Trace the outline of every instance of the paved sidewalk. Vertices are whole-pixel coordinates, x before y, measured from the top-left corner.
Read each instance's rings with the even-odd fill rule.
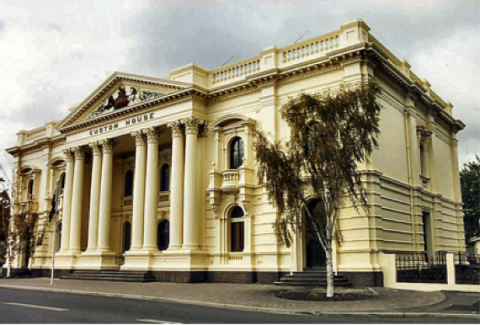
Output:
[[[27,289],[74,291],[79,293],[121,294],[131,296],[127,298],[165,300],[188,303],[211,305],[217,305],[221,307],[229,307],[251,309],[256,307],[260,310],[273,309],[281,311],[315,313],[344,312],[387,312],[404,311],[413,308],[417,309],[441,303],[446,299],[442,293],[434,292],[422,292],[374,288],[379,295],[368,300],[336,302],[325,302],[293,301],[275,297],[276,292],[293,288],[280,287],[273,285],[247,284],[220,284],[216,283],[194,284],[160,283],[135,283],[96,281],[64,280],[55,280],[52,287],[48,278],[25,278],[23,279],[0,279],[0,286],[8,287],[15,286]]]

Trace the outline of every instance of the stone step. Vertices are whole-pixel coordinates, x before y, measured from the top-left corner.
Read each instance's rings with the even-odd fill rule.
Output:
[[[62,276],[61,279],[68,280],[80,280],[97,281],[101,281],[120,282],[155,282],[155,278],[137,278],[115,277],[104,277],[82,276],[77,276],[71,275],[69,276]]]
[[[325,278],[327,277],[327,273],[292,273],[294,274],[289,274],[285,276],[294,277],[300,277],[298,278],[307,277],[321,277]],[[334,273],[334,277],[343,277],[340,275],[335,275]]]
[[[66,275],[67,277],[70,276],[74,276],[78,277],[79,276],[92,277],[96,277],[100,278],[105,277],[103,278],[110,277],[114,277],[133,278],[143,278],[148,277],[148,276],[137,274],[139,275],[131,274],[120,274],[116,275],[108,274],[97,274],[79,273],[75,273],[70,275]]]
[[[315,281],[295,281],[290,282],[275,282],[274,284],[281,286],[295,286],[314,287],[325,287],[326,289],[327,284],[325,280],[325,282]],[[336,287],[349,287],[352,285],[348,282],[342,282],[338,283],[334,283],[335,288]]]
[[[107,270],[98,271],[92,270],[77,270],[70,274],[60,277],[61,279],[76,280],[90,280],[105,281],[128,282],[152,282],[156,281],[156,277],[149,272],[135,271],[129,271]]]
[[[281,276],[280,281],[327,281],[327,278],[325,277],[291,277],[285,276],[287,277],[282,277]],[[341,281],[347,281],[347,279],[343,277],[339,276],[335,277],[334,278],[334,282]]]

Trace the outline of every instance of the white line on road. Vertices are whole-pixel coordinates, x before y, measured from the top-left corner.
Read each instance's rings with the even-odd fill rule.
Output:
[[[149,319],[138,319],[135,321],[148,323],[161,324],[181,324],[183,323],[177,322],[163,321],[159,320]]]
[[[68,309],[62,308],[53,307],[36,305],[28,304],[16,303],[10,302],[8,303],[3,303],[6,305],[10,305],[24,307],[31,308],[48,310],[55,311],[68,311]]]

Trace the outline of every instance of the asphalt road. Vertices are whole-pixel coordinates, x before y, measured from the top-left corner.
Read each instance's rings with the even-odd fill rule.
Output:
[[[475,323],[479,324],[478,320],[470,319],[424,318],[384,318],[340,316],[330,317],[323,316],[283,315],[255,312],[251,312],[172,303],[132,300],[127,299],[56,293],[52,293],[4,289],[0,287],[0,323],[140,323],[147,324],[170,323]]]

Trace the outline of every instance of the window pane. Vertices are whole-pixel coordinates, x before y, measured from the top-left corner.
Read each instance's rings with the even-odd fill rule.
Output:
[[[170,177],[169,169],[169,165],[165,164],[166,165],[162,166],[161,172],[161,176],[160,191],[168,191],[169,189],[169,175]]]
[[[232,220],[234,218],[240,218],[244,216],[244,214],[243,209],[238,206],[237,206],[232,210],[231,215]]]
[[[242,252],[244,249],[244,222],[233,222],[235,223],[231,223],[231,252]]]
[[[230,148],[230,169],[237,169],[242,165],[243,161],[244,154],[243,141],[241,138],[237,137],[232,142]]]
[[[129,170],[130,171],[127,171],[125,175],[124,196],[129,197],[127,196],[132,196],[133,192],[133,171]]]

